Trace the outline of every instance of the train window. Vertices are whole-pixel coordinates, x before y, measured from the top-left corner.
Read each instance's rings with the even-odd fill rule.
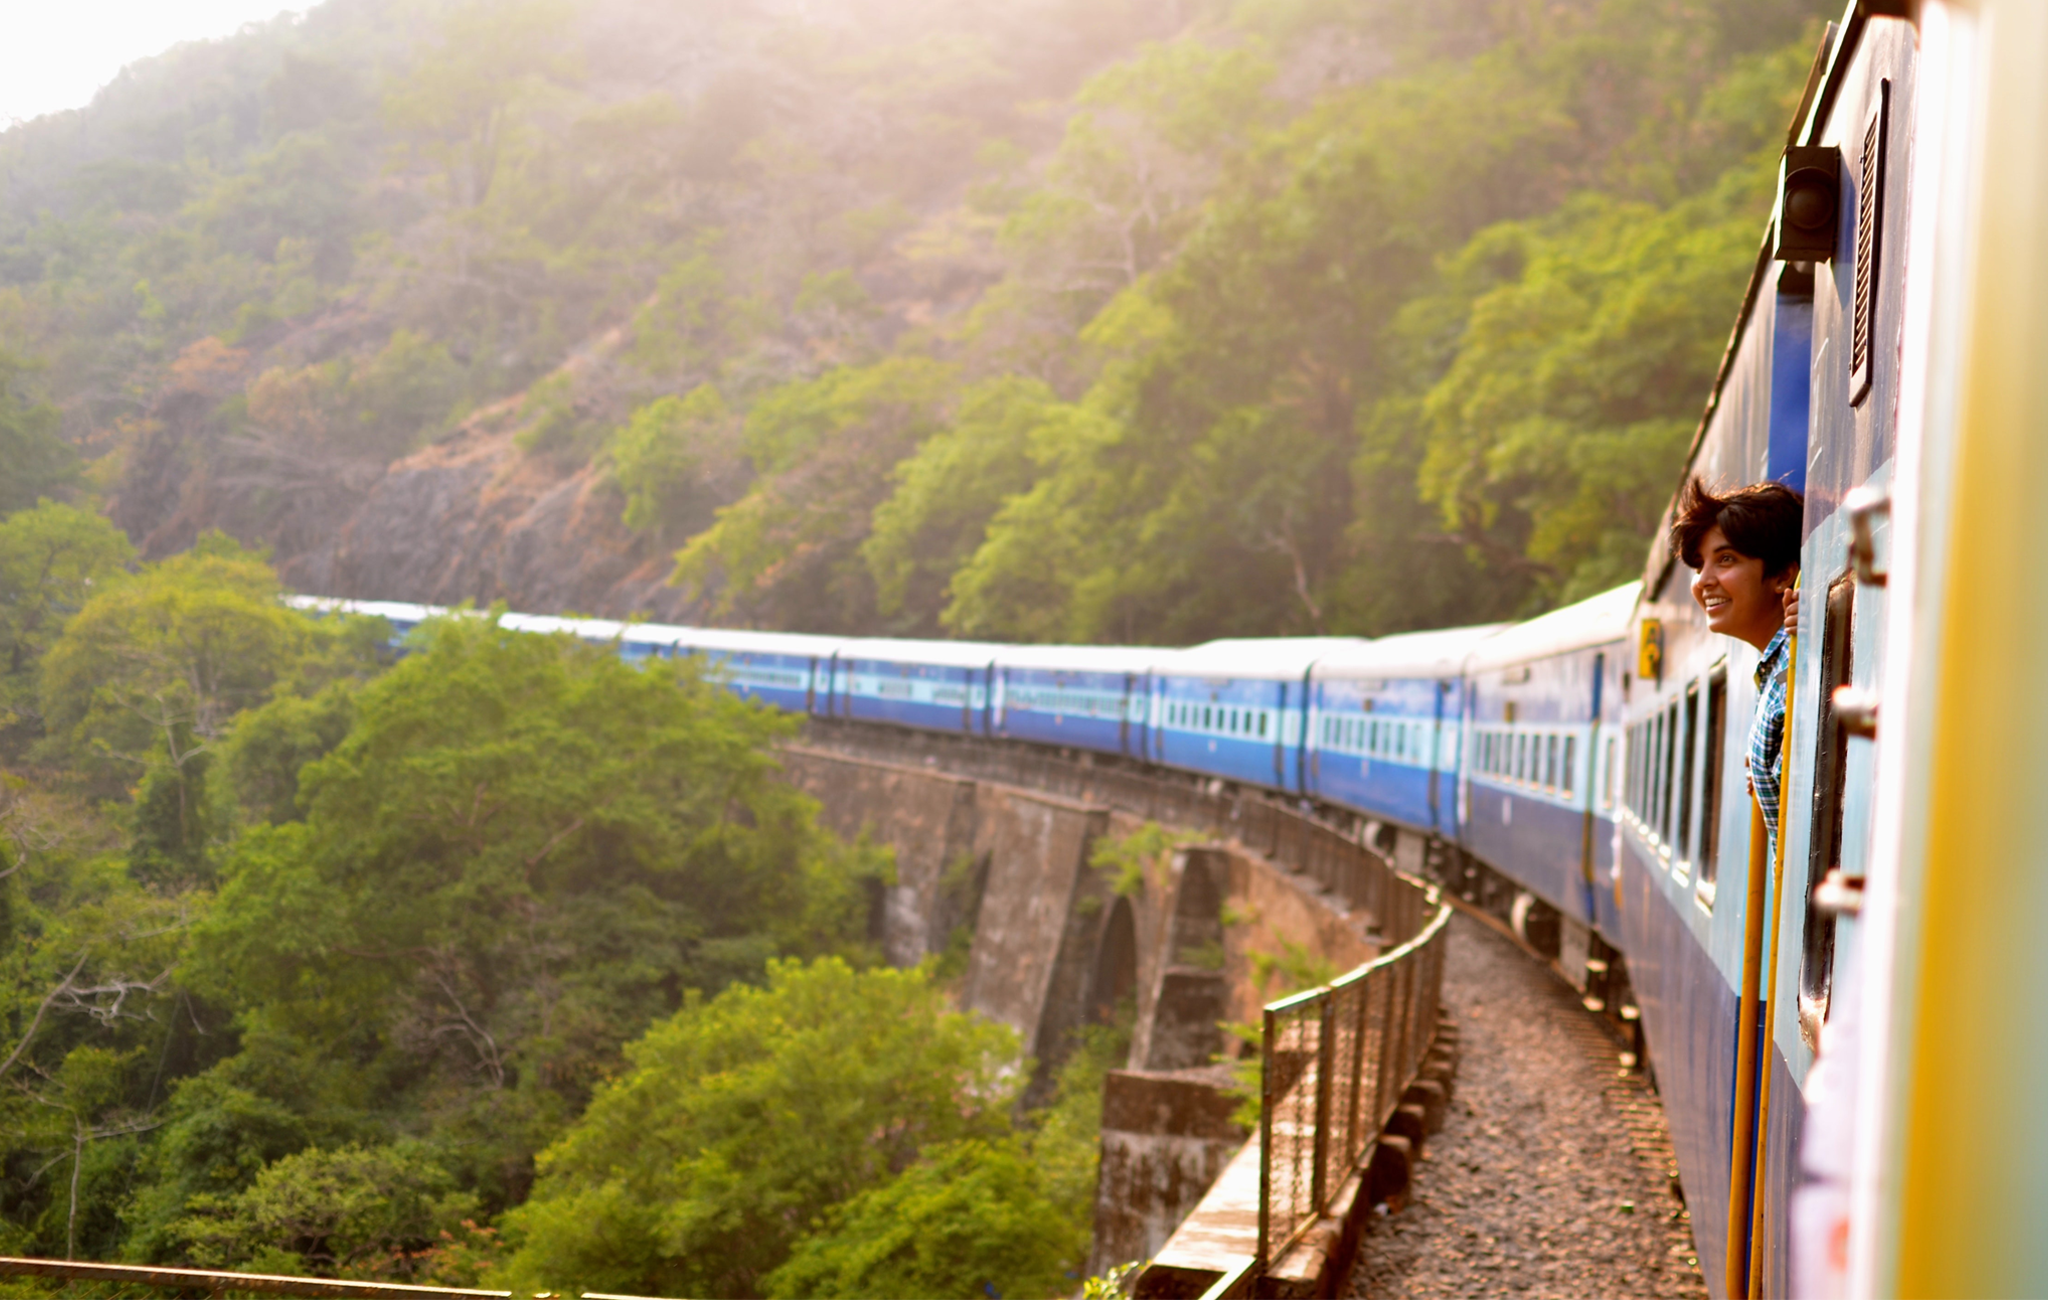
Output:
[[[1665,710],[1662,748],[1659,757],[1661,787],[1658,804],[1658,821],[1663,841],[1667,847],[1675,844],[1673,833],[1674,785],[1680,741],[1679,735],[1679,704],[1675,701]]]
[[[1631,743],[1630,765],[1632,770],[1633,792],[1630,805],[1637,817],[1638,822],[1647,828],[1647,784],[1649,727],[1643,723],[1638,723],[1634,729],[1634,737]]]
[[[1829,869],[1841,866],[1846,786],[1847,737],[1833,708],[1832,693],[1852,680],[1852,638],[1855,586],[1852,578],[1844,576],[1827,589],[1821,648],[1818,741],[1814,769],[1807,895],[1799,1003],[1800,1032],[1809,1049],[1817,1050],[1819,1029],[1826,1019],[1830,1000],[1836,924],[1833,916],[1814,909],[1811,893]]]
[[[1268,728],[1267,713],[1262,709],[1258,714],[1257,723],[1257,734],[1262,738],[1267,735]]]
[[[1696,681],[1688,685],[1683,702],[1683,724],[1679,734],[1679,773],[1677,791],[1678,809],[1675,842],[1679,855],[1690,858],[1693,846],[1693,789],[1699,701],[1699,687]]]
[[[1562,792],[1568,796],[1573,792],[1574,780],[1575,737],[1567,735],[1563,742],[1561,777]]]
[[[1699,881],[1709,902],[1718,873],[1719,828],[1721,793],[1721,770],[1725,755],[1725,739],[1727,715],[1727,669],[1725,663],[1716,667],[1709,675],[1704,723],[1706,739],[1700,809]]]
[[[1632,726],[1625,729],[1624,738],[1626,745],[1625,759],[1626,767],[1623,777],[1622,801],[1626,809],[1632,812],[1639,807],[1636,783],[1636,772],[1640,747],[1637,728]]]
[[[1543,744],[1547,754],[1543,762],[1541,784],[1547,788],[1553,788],[1556,784],[1556,773],[1558,753],[1557,735],[1551,734],[1543,738]]]
[[[1518,781],[1523,778],[1526,772],[1527,740],[1526,734],[1518,734],[1513,738],[1514,754],[1510,776]]]
[[[1664,715],[1661,711],[1648,722],[1644,759],[1644,806],[1642,811],[1646,827],[1654,838],[1659,834],[1660,819],[1657,814],[1660,786],[1659,775],[1661,768],[1659,760],[1663,747]]]

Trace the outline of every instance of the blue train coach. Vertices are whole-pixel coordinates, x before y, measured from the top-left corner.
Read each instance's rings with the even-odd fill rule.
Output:
[[[1476,645],[1467,663],[1468,697],[1460,817],[1462,846],[1576,922],[1615,936],[1618,918],[1612,885],[1613,827],[1624,643],[1640,585],[1631,583],[1499,633]]]
[[[1309,671],[1317,659],[1337,649],[1362,644],[1351,638],[1296,638],[1265,640],[1221,640],[1177,652],[1160,652],[1153,681],[1151,760],[1251,785],[1302,793],[1302,757]]]
[[[1310,675],[1307,792],[1322,800],[1450,838],[1456,834],[1455,799],[1465,701],[1464,664],[1473,648],[1502,629],[1501,624],[1400,635],[1336,647],[1313,664]]]
[[[1141,647],[1070,646],[1047,647],[1023,646],[1002,649],[996,664],[991,715],[994,736],[1141,758],[1146,754],[1153,667],[1161,652]]]

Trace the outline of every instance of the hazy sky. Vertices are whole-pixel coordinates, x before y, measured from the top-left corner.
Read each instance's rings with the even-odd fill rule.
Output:
[[[0,39],[0,127],[50,112],[82,106],[126,64],[164,50],[181,41],[225,36],[248,22],[270,18],[286,10],[302,11],[312,0],[94,0],[11,0],[0,6],[7,13],[4,39]]]

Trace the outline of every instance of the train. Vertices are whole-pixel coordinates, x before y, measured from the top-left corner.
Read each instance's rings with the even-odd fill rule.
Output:
[[[1713,1296],[2048,1295],[2048,1114],[2033,1095],[2048,1056],[2048,942],[2048,693],[2037,670],[2048,592],[2036,525],[2048,493],[2048,60],[2048,8],[2034,0],[1856,0],[1827,28],[1785,143],[1777,200],[1683,472],[1722,486],[1774,479],[1804,493],[1800,592],[1776,852],[1746,787],[1742,740],[1757,702],[1756,650],[1711,632],[1661,534],[1639,580],[1525,622],[1361,638],[1239,639],[1177,649],[868,639],[507,615],[505,625],[605,642],[629,657],[695,657],[740,695],[811,716],[1069,749],[1253,789],[1319,809],[1502,919],[1603,1008],[1635,1026],[1666,1109],[1706,1287]],[[422,606],[298,597],[301,607],[380,614],[401,634],[438,611]]]

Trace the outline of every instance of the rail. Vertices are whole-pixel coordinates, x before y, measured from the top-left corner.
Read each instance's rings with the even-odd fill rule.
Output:
[[[1351,1173],[1361,1166],[1423,1064],[1437,1026],[1447,925],[1452,909],[1435,886],[1403,876],[1425,906],[1434,904],[1435,914],[1412,938],[1332,983],[1268,1004],[1263,1013],[1258,1261],[1276,1261],[1318,1222]]]

